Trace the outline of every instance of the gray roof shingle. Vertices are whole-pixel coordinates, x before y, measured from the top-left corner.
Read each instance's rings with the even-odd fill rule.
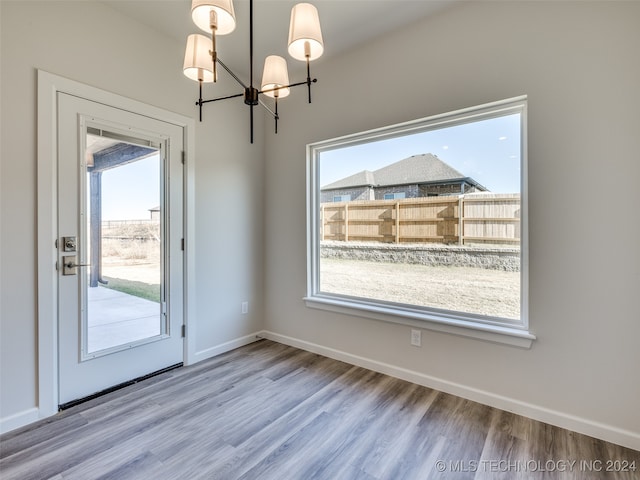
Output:
[[[374,176],[374,172],[367,170],[365,170],[349,176],[325,186],[321,189],[335,189],[355,187],[368,186],[375,186]]]
[[[321,190],[328,190],[367,186],[381,187],[394,185],[417,184],[467,179],[467,177],[432,154],[428,153],[409,157],[374,171],[365,170],[324,186]]]

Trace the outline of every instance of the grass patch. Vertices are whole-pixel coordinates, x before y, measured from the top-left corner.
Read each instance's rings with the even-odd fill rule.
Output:
[[[104,277],[104,280],[108,281],[108,285],[103,285],[104,287],[118,291],[141,298],[160,303],[160,284],[150,284],[142,282],[110,277]]]

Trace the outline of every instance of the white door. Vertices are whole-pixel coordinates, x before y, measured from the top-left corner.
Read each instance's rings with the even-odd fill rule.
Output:
[[[63,405],[128,381],[181,363],[183,358],[183,257],[182,253],[183,223],[183,129],[175,125],[63,93],[58,93],[58,272],[59,404]]]

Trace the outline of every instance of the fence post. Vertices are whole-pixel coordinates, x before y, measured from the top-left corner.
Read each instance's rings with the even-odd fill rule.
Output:
[[[459,245],[462,246],[464,245],[464,208],[464,194],[459,197],[458,213],[459,221]]]
[[[348,206],[347,202],[346,204],[345,202],[345,242],[349,241],[348,229],[349,225]]]
[[[395,229],[396,227],[395,243],[399,243],[400,237],[400,206],[399,201],[395,203],[396,214]]]

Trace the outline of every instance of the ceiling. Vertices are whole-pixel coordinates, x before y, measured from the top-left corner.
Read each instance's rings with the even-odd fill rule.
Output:
[[[308,0],[318,8],[325,46],[325,55],[319,61],[323,60],[386,33],[403,27],[452,5],[456,0]],[[287,44],[290,10],[299,1],[287,0],[254,0],[254,75],[257,83],[262,73],[263,60],[267,55],[276,54],[286,57],[290,72],[294,74],[304,71],[304,63],[292,59],[287,53]],[[203,33],[192,22],[190,16],[191,0],[101,0],[106,4],[126,15],[182,42],[186,42],[186,37],[191,33]],[[237,24],[236,30],[229,35],[218,38],[217,52],[220,58],[236,73],[246,78],[249,71],[249,0],[234,0]],[[300,79],[291,77],[292,82]],[[176,63],[182,64],[182,57]]]

